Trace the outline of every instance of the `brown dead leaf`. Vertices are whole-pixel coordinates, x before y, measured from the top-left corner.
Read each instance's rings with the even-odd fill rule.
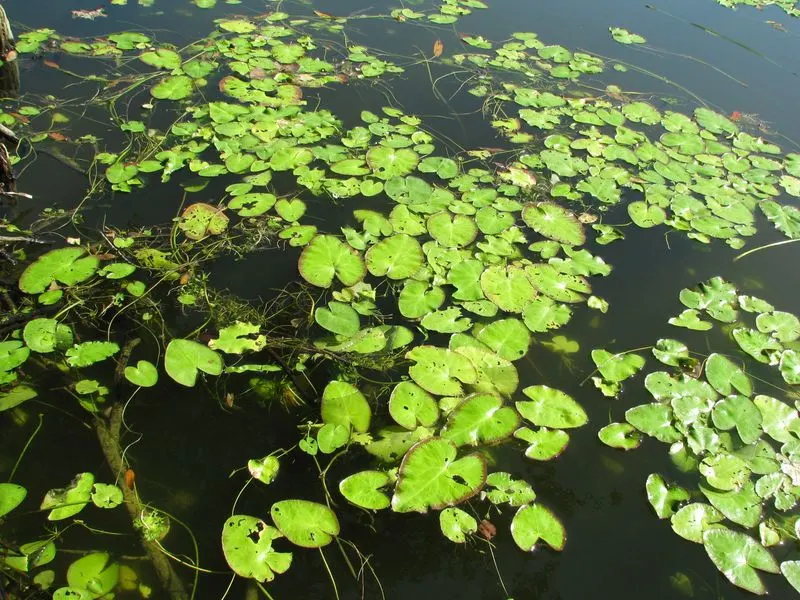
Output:
[[[330,19],[334,19],[337,18],[329,13],[317,10],[313,10],[314,14],[322,18]]]
[[[479,528],[479,532],[486,540],[490,540],[496,535],[497,531],[496,526],[486,519],[481,521]]]
[[[443,55],[444,45],[441,39],[437,39],[433,45],[433,56],[437,58]]]
[[[69,138],[63,134],[58,132],[53,131],[48,133],[48,137],[53,140],[56,141],[65,141]]]

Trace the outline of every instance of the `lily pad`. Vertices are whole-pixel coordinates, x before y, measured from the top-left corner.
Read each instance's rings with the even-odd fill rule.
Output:
[[[119,563],[113,561],[108,553],[98,552],[86,555],[73,562],[67,570],[67,581],[69,586],[77,589],[90,590],[92,598],[102,597],[109,593],[118,584],[120,567]]]
[[[388,475],[381,471],[369,470],[356,473],[345,478],[339,484],[339,490],[348,501],[356,506],[370,510],[380,510],[389,507],[391,502],[389,497],[379,490],[391,483]]]
[[[58,348],[67,348],[73,345],[73,335],[71,330],[68,326],[58,323],[55,319],[43,318],[35,318],[28,322],[23,330],[23,338],[27,346],[35,352],[42,353],[49,353],[54,351]]]
[[[443,246],[448,247],[464,247],[474,241],[478,233],[478,229],[474,221],[471,217],[460,214],[451,214],[444,211],[431,215],[427,220],[427,227],[428,231],[433,238]]]
[[[292,554],[278,552],[273,549],[273,541],[283,536],[279,531],[258,518],[245,515],[233,515],[226,520],[222,533],[222,545],[223,553],[228,564],[233,572],[242,577],[254,579],[261,582],[273,581],[276,573],[284,573],[290,567],[292,560]]]
[[[474,333],[475,338],[482,342],[504,359],[513,361],[522,358],[527,352],[530,342],[530,335],[528,329],[523,322],[518,319],[509,318],[497,320],[483,326],[478,326]]]
[[[641,370],[645,363],[645,359],[639,355],[631,353],[612,354],[605,350],[601,349],[596,349],[591,352],[592,359],[605,380],[612,382],[621,382],[631,377]]]
[[[675,511],[674,505],[681,502],[689,500],[689,494],[684,488],[677,486],[668,486],[662,477],[655,473],[648,476],[646,483],[647,498],[659,518],[664,519],[669,518]]]
[[[557,204],[546,202],[526,204],[522,212],[523,219],[527,225],[542,236],[570,246],[578,246],[583,244],[586,238],[583,226],[573,213]]]
[[[514,515],[511,526],[512,537],[517,545],[523,550],[529,552],[534,550],[538,541],[543,539],[553,550],[561,551],[564,547],[566,540],[566,532],[560,520],[547,508],[540,504],[535,503],[521,507]]]
[[[521,313],[524,309],[536,296],[536,292],[531,282],[523,269],[519,267],[495,265],[484,270],[480,278],[480,285],[484,295],[502,310],[514,313]]]
[[[763,594],[767,591],[756,569],[772,573],[778,573],[780,569],[773,556],[760,544],[745,534],[721,527],[706,530],[703,534],[703,544],[710,558],[725,577],[735,585],[756,594]]]
[[[471,454],[457,459],[457,447],[452,441],[434,437],[417,443],[407,452],[400,466],[397,483],[392,501],[392,507],[395,512],[408,512],[415,511],[424,513],[431,509],[436,510],[462,502],[478,493],[485,483],[487,473],[485,460],[480,454]]]
[[[416,362],[409,369],[409,375],[419,386],[433,394],[448,396],[460,396],[463,391],[462,383],[467,384],[474,384],[477,379],[477,373],[473,364],[468,358],[450,350],[428,345],[424,345],[413,348],[405,357]]]
[[[682,537],[690,541],[697,543],[703,543],[703,532],[714,527],[720,527],[717,524],[724,520],[725,516],[712,506],[704,503],[695,502],[682,507],[671,516],[671,524],[673,531]]]
[[[195,385],[198,373],[201,371],[210,375],[221,375],[224,366],[223,361],[219,354],[206,346],[192,340],[174,339],[168,344],[165,356],[165,369],[168,375],[177,382],[184,386],[191,387]]]
[[[458,446],[469,445],[490,444],[498,442],[510,436],[519,425],[520,417],[512,408],[503,405],[502,399],[492,394],[480,393],[470,395],[454,408],[441,431],[441,437],[450,440]]]
[[[352,286],[362,280],[366,274],[366,268],[360,256],[336,237],[328,235],[318,235],[305,247],[299,259],[299,267],[301,276],[310,283],[319,287],[327,288],[331,286],[335,276],[344,286]]]
[[[355,386],[343,381],[331,381],[325,388],[322,399],[321,410],[322,419],[324,423],[337,424],[364,433],[368,431],[371,418],[371,412],[369,404],[363,394]]]
[[[323,328],[333,333],[349,337],[358,332],[361,326],[358,313],[348,304],[336,301],[331,301],[327,307],[319,307],[314,312],[315,321]]]
[[[634,449],[639,447],[641,443],[641,435],[638,430],[628,423],[612,423],[602,428],[598,433],[599,439],[605,444],[613,448],[628,450]]]
[[[450,507],[441,511],[439,518],[441,531],[447,538],[455,543],[465,543],[467,535],[476,533],[478,526],[477,520],[461,509],[454,507]]]
[[[78,247],[68,247],[50,251],[40,256],[24,270],[19,280],[19,287],[21,291],[31,294],[42,294],[54,280],[69,287],[85,281],[92,277],[98,269],[99,261],[95,256],[86,256],[86,250]]]
[[[514,432],[514,437],[522,440],[529,444],[525,451],[525,457],[539,461],[549,461],[561,455],[566,448],[569,442],[569,434],[561,429],[550,429],[542,427],[534,431],[527,427],[523,427]]]
[[[334,512],[326,506],[318,503],[296,499],[278,501],[271,506],[270,513],[273,521],[278,529],[289,541],[298,546],[306,548],[320,548],[331,543],[340,531],[340,525]]]
[[[560,429],[580,427],[588,422],[588,416],[582,407],[569,395],[561,391],[545,385],[537,385],[524,388],[522,392],[532,400],[516,402],[517,409],[524,418],[537,426]]]
[[[406,279],[421,269],[424,264],[425,257],[418,241],[412,236],[405,234],[396,234],[381,241],[369,248],[365,255],[366,265],[371,274],[377,276],[384,276],[395,280]]]
[[[0,483],[0,519],[9,513],[22,503],[27,495],[27,491],[24,487],[10,483]]]

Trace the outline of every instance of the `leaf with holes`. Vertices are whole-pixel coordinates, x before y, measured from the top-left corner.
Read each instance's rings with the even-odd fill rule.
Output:
[[[476,369],[468,358],[449,350],[428,345],[423,345],[414,348],[406,354],[406,358],[416,362],[409,369],[409,375],[422,388],[434,394],[449,396],[460,396],[463,391],[462,383],[467,384],[474,384],[477,379]]]
[[[392,418],[401,426],[412,431],[419,426],[431,427],[436,423],[439,413],[437,404],[433,397],[426,391],[412,382],[404,381],[396,385],[391,394],[389,402],[389,412]]]
[[[313,502],[296,499],[278,501],[272,505],[270,512],[273,521],[282,534],[291,542],[298,546],[306,548],[320,548],[331,543],[340,531],[340,525],[334,512],[327,506]]]
[[[430,509],[436,510],[462,502],[478,493],[484,485],[486,478],[486,461],[480,454],[471,454],[457,459],[457,447],[452,441],[434,437],[417,443],[408,450],[404,457],[399,470],[397,483],[392,501],[392,507],[395,512],[426,512]]]
[[[283,537],[279,531],[258,518],[245,515],[233,515],[226,520],[222,533],[222,547],[225,558],[232,571],[242,577],[254,579],[261,582],[273,581],[276,573],[280,574],[286,572],[292,563],[292,554],[277,552],[273,547],[273,542],[277,539]]]
[[[440,528],[444,536],[454,543],[465,543],[467,535],[476,533],[478,526],[477,520],[461,509],[454,507],[450,507],[442,510],[439,516]]]

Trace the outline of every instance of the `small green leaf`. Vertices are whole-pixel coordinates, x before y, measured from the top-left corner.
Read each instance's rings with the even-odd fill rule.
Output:
[[[477,531],[478,525],[477,521],[470,515],[461,509],[452,507],[442,510],[439,516],[440,528],[445,537],[455,543],[465,543],[467,535],[473,534]]]
[[[547,508],[539,504],[535,503],[521,507],[514,515],[511,526],[512,536],[515,542],[522,550],[530,552],[534,550],[537,542],[542,539],[554,550],[561,551],[564,547],[566,540],[566,532],[560,520]]]
[[[303,500],[291,499],[274,503],[271,508],[270,513],[275,525],[288,540],[298,546],[306,548],[320,548],[332,542],[334,537],[339,535],[340,528],[338,520],[334,512],[325,505]]]
[[[227,519],[222,531],[222,547],[225,558],[232,571],[242,577],[251,578],[261,582],[273,581],[276,573],[283,573],[290,567],[292,560],[292,554],[276,552],[273,548],[273,541],[283,536],[279,531],[258,518],[244,515],[233,515]]]
[[[197,377],[199,371],[212,375],[221,375],[223,368],[223,361],[220,355],[206,346],[192,340],[174,339],[168,344],[165,356],[165,369],[168,375],[177,382],[184,386],[191,387],[195,385]]]
[[[370,470],[356,473],[345,478],[339,484],[339,490],[348,501],[357,506],[370,510],[381,510],[390,506],[390,500],[388,496],[379,490],[391,483],[388,475],[381,471]]]

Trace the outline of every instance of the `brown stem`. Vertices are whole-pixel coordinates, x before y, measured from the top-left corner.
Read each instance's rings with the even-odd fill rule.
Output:
[[[115,402],[104,414],[96,416],[95,423],[95,429],[104,455],[109,466],[119,482],[120,487],[123,493],[124,502],[133,523],[137,522],[145,509],[135,492],[128,488],[124,481],[124,475],[129,467],[122,455],[120,443],[120,435],[123,411],[123,405]],[[169,600],[189,600],[189,595],[173,568],[167,556],[163,554],[156,544],[141,537],[140,541],[164,590],[168,593]]]

